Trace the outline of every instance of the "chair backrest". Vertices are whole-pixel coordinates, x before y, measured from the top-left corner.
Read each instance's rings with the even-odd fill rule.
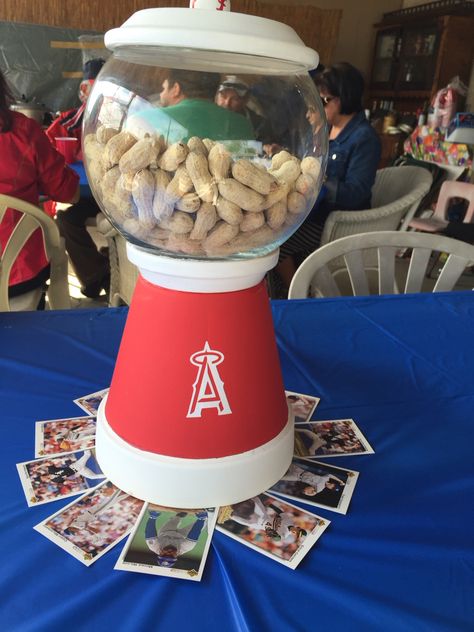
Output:
[[[34,205],[11,196],[0,194],[0,222],[2,221],[7,209],[14,209],[21,212],[22,216],[13,230],[7,243],[2,245],[3,249],[0,259],[0,311],[10,311],[11,307],[8,295],[8,288],[11,269],[19,253],[29,238],[36,229],[41,228],[44,242],[45,250],[51,269],[48,293],[48,300],[51,309],[66,309],[71,307],[68,284],[68,260],[64,245],[55,221],[40,208]]]
[[[310,296],[340,296],[341,292],[335,278],[340,271],[331,271],[330,264],[335,258],[344,260],[353,295],[370,295],[368,268],[364,263],[363,250],[376,248],[378,256],[378,264],[375,270],[378,275],[378,294],[391,294],[399,292],[395,275],[395,266],[397,251],[402,248],[413,249],[403,292],[410,293],[422,291],[426,272],[432,252],[442,251],[449,255],[446,260],[432,291],[435,292],[452,290],[469,262],[474,262],[474,246],[451,238],[425,233],[393,231],[382,231],[349,236],[330,243],[320,248],[305,259],[296,272],[289,289],[289,298],[306,298]]]
[[[448,211],[449,203],[452,198],[461,198],[467,200],[469,204],[463,219],[463,222],[469,223],[474,221],[474,184],[449,180],[444,182],[441,186],[433,217],[446,220],[448,219]]]
[[[321,240],[321,246],[347,235],[384,230],[406,230],[409,221],[414,214],[421,200],[429,190],[432,183],[432,175],[428,170],[421,167],[409,166],[383,168],[377,171],[376,178],[372,191],[372,208],[359,211],[344,211],[338,210],[331,212],[325,223]]]

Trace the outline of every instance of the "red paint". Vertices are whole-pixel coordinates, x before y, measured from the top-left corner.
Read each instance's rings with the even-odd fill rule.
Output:
[[[178,292],[155,286],[140,277],[133,298],[114,373],[106,408],[108,422],[118,435],[133,446],[158,454],[187,458],[217,458],[245,452],[266,443],[278,435],[287,422],[287,409],[269,302],[264,282],[244,291],[212,294]]]

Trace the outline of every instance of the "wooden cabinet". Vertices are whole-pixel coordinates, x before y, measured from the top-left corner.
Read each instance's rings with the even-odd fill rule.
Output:
[[[386,14],[381,23],[375,25],[376,35],[369,92],[370,108],[376,100],[379,108],[382,101],[393,102],[393,108],[399,112],[414,112],[432,99],[438,90],[446,86],[452,78],[458,75],[464,83],[468,84],[474,55],[474,2],[456,2],[450,0],[441,1]],[[457,10],[456,14],[448,13]]]

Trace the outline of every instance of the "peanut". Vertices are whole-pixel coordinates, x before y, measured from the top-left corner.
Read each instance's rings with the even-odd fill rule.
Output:
[[[231,201],[227,200],[221,196],[219,196],[216,203],[217,212],[220,218],[228,223],[232,225],[239,225],[243,218],[243,213],[239,206]]]
[[[193,152],[190,152],[186,159],[186,168],[194,186],[196,192],[204,202],[214,203],[217,199],[217,188],[209,171],[207,156]]]
[[[93,160],[96,161],[101,161],[104,150],[104,147],[98,141],[94,134],[88,134],[83,141],[84,149],[84,153],[89,161]]]
[[[125,232],[130,234],[140,239],[144,239],[148,233],[147,229],[143,226],[139,220],[135,218],[128,218],[123,222],[122,227]]]
[[[290,213],[297,214],[304,212],[306,209],[306,201],[304,196],[296,191],[292,191],[288,196],[287,202],[288,206],[288,210]]]
[[[145,169],[137,172],[134,177],[132,188],[132,196],[136,206],[139,220],[144,228],[150,228],[154,226],[156,222],[153,212],[153,205],[155,193],[155,177],[150,171]]]
[[[160,221],[160,227],[169,230],[173,233],[180,234],[186,234],[191,232],[193,228],[194,222],[192,218],[189,214],[179,211],[175,211],[171,216],[164,219]]]
[[[237,235],[239,231],[239,227],[230,225],[223,221],[219,221],[204,240],[202,245],[205,251],[211,251],[214,247],[219,247],[227,243]]]
[[[196,217],[193,229],[189,236],[191,240],[201,240],[205,238],[210,230],[213,228],[217,220],[217,215],[216,208],[211,204],[203,202],[196,214]]]
[[[174,143],[167,148],[161,156],[158,163],[160,168],[166,171],[174,172],[183,161],[185,160],[189,150],[187,146],[183,143]]]
[[[110,138],[105,146],[104,157],[105,162],[112,166],[117,164],[124,153],[130,149],[138,140],[133,135],[126,131],[122,131]]]
[[[116,166],[111,169],[105,172],[99,183],[100,188],[105,204],[108,200],[112,200],[115,194],[115,188],[120,176],[120,172],[118,166]]]
[[[316,183],[313,177],[308,173],[302,173],[297,179],[295,183],[295,189],[300,193],[305,196],[310,195],[315,189]]]
[[[146,137],[139,140],[127,151],[122,155],[119,161],[119,167],[121,172],[124,173],[132,171],[138,171],[147,167],[154,161],[156,161],[159,150],[159,145],[150,137]]]
[[[170,177],[163,169],[158,169],[154,175],[155,194],[154,195],[152,210],[154,216],[156,220],[160,221],[170,216],[173,211],[173,200],[170,199],[167,193],[167,188],[170,181]]]
[[[215,143],[215,141],[208,138],[204,138],[202,141],[205,146],[209,152],[214,145]]]
[[[238,181],[263,195],[267,195],[278,186],[274,178],[267,172],[260,169],[249,161],[248,160],[240,159],[235,162],[232,166],[232,176]]]
[[[100,182],[105,174],[105,169],[101,160],[90,160],[89,158],[88,165],[88,177],[90,178],[91,184],[100,189]]]
[[[240,225],[240,230],[243,232],[248,232],[253,231],[260,227],[264,225],[265,221],[265,217],[263,212],[257,213],[250,213],[246,212],[242,221]]]
[[[284,182],[280,182],[278,187],[265,197],[264,204],[265,209],[269,208],[279,201],[286,199],[290,189],[290,186]]]
[[[187,193],[193,190],[194,186],[190,177],[186,169],[185,165],[181,164],[177,169],[172,179],[167,186],[167,193],[170,199],[175,201]]]
[[[311,176],[316,182],[319,177],[321,169],[321,165],[320,160],[312,156],[308,156],[303,158],[301,162],[301,170],[303,174],[307,174]]]
[[[262,195],[239,182],[228,177],[218,184],[219,192],[221,196],[237,205],[241,208],[250,212],[262,212],[265,198]]]
[[[122,173],[120,177],[120,183],[123,189],[127,190],[131,192],[133,187],[133,180],[136,172],[125,172],[127,173]]]
[[[179,234],[171,233],[169,238],[166,244],[167,249],[176,252],[181,252],[193,256],[204,256],[205,253],[200,242],[195,240],[190,239],[187,235],[183,235]]]
[[[286,200],[280,200],[266,210],[265,214],[268,225],[273,229],[277,229],[281,227],[284,223],[286,218],[287,212],[287,207]]]
[[[208,150],[200,137],[195,136],[188,139],[187,145],[190,152],[201,153],[207,156]]]
[[[274,171],[279,169],[283,164],[289,160],[293,160],[295,158],[290,153],[285,150],[282,150],[273,156],[271,162],[271,170]]]
[[[96,129],[96,137],[98,142],[104,145],[114,136],[119,133],[119,130],[105,125],[102,125]]]
[[[201,205],[201,200],[196,193],[187,193],[178,200],[175,204],[175,208],[181,211],[189,213],[193,213],[197,211]]]
[[[223,144],[219,143],[215,143],[209,151],[208,159],[210,172],[214,177],[217,183],[229,176],[232,161],[230,153]]]
[[[272,175],[280,182],[284,182],[290,185],[294,183],[297,179],[301,173],[300,168],[299,161],[294,159],[284,162],[276,171],[272,171]]]

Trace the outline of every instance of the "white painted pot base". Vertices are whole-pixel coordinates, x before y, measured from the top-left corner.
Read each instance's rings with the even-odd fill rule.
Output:
[[[156,454],[133,447],[116,434],[108,423],[105,413],[106,397],[100,404],[97,417],[96,454],[102,472],[121,490],[145,501],[177,508],[189,508],[212,507],[232,504],[252,497],[270,488],[285,474],[292,460],[294,444],[294,419],[291,410],[285,428],[274,438],[265,444],[247,452],[220,458],[206,459],[187,459]]]

